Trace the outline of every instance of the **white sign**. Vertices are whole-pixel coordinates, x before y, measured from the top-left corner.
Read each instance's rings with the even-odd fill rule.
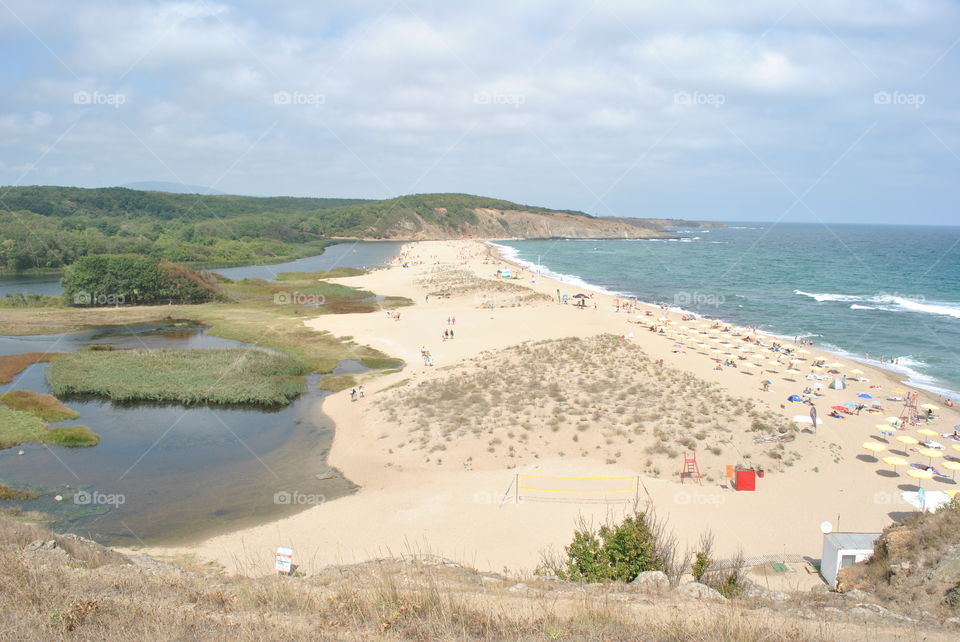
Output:
[[[276,558],[275,567],[278,572],[289,575],[291,571],[293,552],[293,547],[279,546],[276,552]]]

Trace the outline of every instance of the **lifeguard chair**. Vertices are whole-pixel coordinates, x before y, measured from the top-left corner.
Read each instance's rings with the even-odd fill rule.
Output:
[[[702,485],[702,476],[699,470],[695,451],[687,452],[685,450],[684,455],[683,467],[680,473],[681,483],[687,478],[696,479],[698,483]]]

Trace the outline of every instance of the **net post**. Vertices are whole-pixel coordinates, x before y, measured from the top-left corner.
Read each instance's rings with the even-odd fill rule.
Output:
[[[515,505],[518,505],[519,501],[519,474],[515,473],[514,487],[515,491]]]
[[[639,501],[639,495],[640,479],[638,474],[636,477],[635,475],[635,506],[638,505]]]

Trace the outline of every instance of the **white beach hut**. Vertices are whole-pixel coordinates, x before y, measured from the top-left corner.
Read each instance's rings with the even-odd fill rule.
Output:
[[[880,533],[831,532],[832,533],[824,533],[820,573],[826,582],[832,587],[836,588],[838,571],[868,558],[873,554],[874,541],[879,537]]]

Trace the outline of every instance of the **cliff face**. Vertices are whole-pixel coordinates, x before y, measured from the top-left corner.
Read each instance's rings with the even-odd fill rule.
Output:
[[[450,238],[522,238],[527,239],[550,238],[666,238],[674,236],[665,230],[665,222],[642,219],[632,222],[622,219],[596,218],[563,212],[538,212],[523,210],[480,208],[471,209],[473,220],[460,220],[456,224],[448,223],[446,208],[435,208],[430,220],[414,212],[405,212],[386,233],[385,237],[394,240],[430,240]]]

